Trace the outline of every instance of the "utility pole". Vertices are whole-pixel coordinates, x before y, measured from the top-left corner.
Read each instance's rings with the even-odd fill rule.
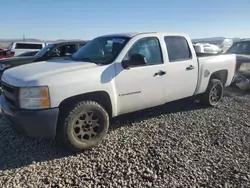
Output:
[[[23,33],[23,41],[25,41],[25,35]]]

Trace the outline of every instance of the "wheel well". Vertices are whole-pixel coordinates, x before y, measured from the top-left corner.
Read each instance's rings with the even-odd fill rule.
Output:
[[[96,92],[92,92],[78,95],[70,97],[62,101],[59,106],[60,111],[65,111],[63,110],[69,109],[75,105],[73,104],[75,104],[81,101],[85,101],[87,100],[94,101],[101,105],[107,112],[110,117],[112,116],[112,105],[110,97],[108,93],[104,91],[98,91]]]
[[[225,86],[227,79],[228,75],[228,71],[226,70],[221,70],[217,71],[211,74],[213,75],[210,76],[210,80],[213,79],[217,79],[221,81],[223,85],[224,86]]]

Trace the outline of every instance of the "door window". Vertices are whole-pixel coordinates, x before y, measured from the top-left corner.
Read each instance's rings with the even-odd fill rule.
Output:
[[[145,38],[142,38],[135,42],[126,55],[124,59],[125,60],[129,60],[132,55],[135,54],[140,54],[144,56],[148,65],[163,64],[163,60],[162,55],[160,44],[158,38],[154,37],[149,37]]]
[[[73,55],[76,51],[76,47],[73,43],[72,45],[63,45],[55,48],[50,51],[47,56],[50,57],[63,57]]]
[[[68,45],[64,46],[64,56],[69,56],[73,55],[76,51],[76,46],[74,45]]]

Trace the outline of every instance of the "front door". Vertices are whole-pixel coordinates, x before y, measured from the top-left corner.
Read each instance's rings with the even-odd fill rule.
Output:
[[[135,111],[163,104],[165,99],[163,87],[166,79],[166,65],[164,64],[158,38],[156,37],[148,37],[137,40],[133,45],[126,55],[124,59],[129,59],[132,54],[142,54],[146,59],[148,65],[142,66],[132,67],[129,69],[123,69],[120,63],[116,64],[116,69],[117,75],[115,78],[115,84],[116,90],[118,97],[117,103],[118,109],[118,115]]]

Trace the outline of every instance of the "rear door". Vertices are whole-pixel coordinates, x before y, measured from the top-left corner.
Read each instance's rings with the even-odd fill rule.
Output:
[[[190,47],[192,45],[191,41],[187,41],[185,37],[181,36],[164,36],[165,45],[166,49],[165,54],[169,62],[167,68],[167,81],[164,86],[167,101],[171,101],[180,99],[188,97],[193,95],[195,91],[197,85],[198,73],[198,64],[194,49],[191,50]]]

